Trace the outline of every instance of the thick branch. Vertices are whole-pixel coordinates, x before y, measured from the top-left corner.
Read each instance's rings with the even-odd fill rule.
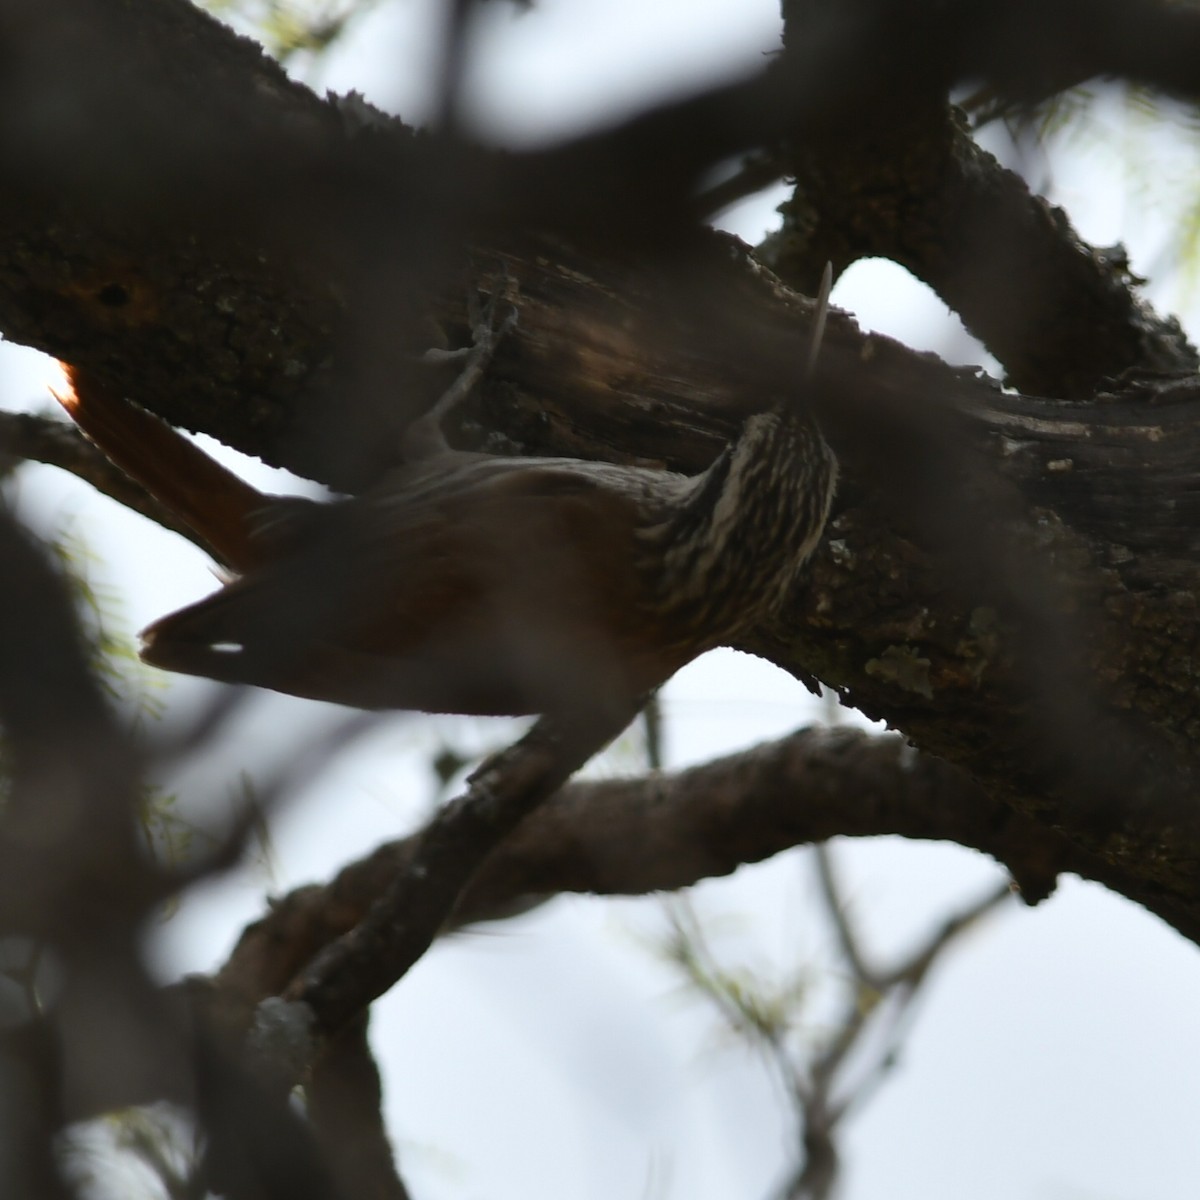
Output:
[[[543,155],[492,157],[392,130],[364,130],[286,79],[253,48],[175,0],[102,7],[71,0],[54,7],[14,0],[13,65],[0,82],[0,328],[82,364],[148,407],[346,488],[360,488],[397,456],[404,427],[442,388],[412,356],[437,337],[427,318],[432,306],[449,342],[461,340],[464,244],[488,245],[473,270],[494,275],[501,259],[520,290],[518,334],[503,346],[464,439],[483,445],[703,467],[742,417],[792,390],[803,354],[802,305],[728,241],[695,229],[689,200],[713,163],[766,142],[841,137],[857,100],[869,115],[887,87],[855,93],[863,73],[837,74],[865,46],[862,20],[837,23],[760,75]],[[1120,887],[1183,927],[1200,916],[1200,816],[1193,809],[1200,685],[1187,665],[1196,627],[1195,396],[1178,387],[1079,407],[1002,394],[840,322],[831,329],[817,382],[846,472],[838,515],[791,622],[746,641],[796,673],[815,673],[1045,823],[1111,865]],[[1086,53],[1107,66],[1163,67],[1200,26],[1191,10],[1130,2],[1121,12],[1147,18],[1122,59],[1111,2]],[[933,35],[916,77],[937,95],[966,69],[998,69],[964,15],[998,12],[968,3],[941,24],[901,6],[909,49],[916,29]],[[1038,35],[1078,10],[1066,2],[1025,9],[1029,54],[1040,54]],[[866,61],[886,61],[891,26],[876,28]]]
[[[976,144],[944,102],[908,107],[905,92],[889,101],[894,109],[907,109],[908,119],[865,125],[855,135],[812,149],[801,147],[788,161],[786,173],[798,179],[796,193],[784,209],[784,225],[762,247],[766,261],[790,283],[804,285],[817,265],[829,260],[841,266],[869,256],[890,258],[930,285],[1005,367],[1008,383],[1032,394],[1080,398],[1091,396],[1102,382],[1134,370],[1190,373],[1200,361],[1174,318],[1162,320],[1140,299],[1121,253],[1087,246],[1074,231],[1066,214],[1030,192],[1024,182]]]
[[[1046,895],[1062,870],[1101,877],[1107,869],[1050,832],[992,800],[952,766],[918,754],[896,736],[880,737],[853,730],[810,728],[778,741],[673,775],[569,784],[495,850],[458,904],[454,924],[506,915],[546,896],[566,891],[633,895],[680,888],[796,846],[838,835],[869,836],[888,834],[954,841],[997,857],[1021,883],[1030,901]],[[354,925],[411,861],[421,835],[388,844],[344,870],[327,887],[305,887],[276,902],[267,916],[248,928],[217,980],[224,990],[250,1004],[284,989],[294,974],[322,946]]]
[[[395,352],[364,372],[345,364],[343,338],[374,349],[383,332],[403,351],[430,334],[415,327],[413,294],[459,263],[460,234],[558,225],[643,256],[679,245],[687,230],[688,198],[710,168],[731,156],[790,136],[838,143],[860,117],[892,116],[888,78],[871,72],[872,63],[898,59],[894,28],[875,13],[826,22],[762,76],[662,109],[601,135],[540,155],[494,158],[414,139],[403,127],[368,132],[287,79],[256,50],[180,0],[99,8],[79,0],[64,0],[52,10],[31,0],[9,0],[14,60],[0,95],[6,118],[0,149],[5,179],[0,214],[0,325],[9,336],[75,361],[180,425],[208,430],[240,448],[348,488],[382,466],[380,449],[429,398]],[[1079,47],[1069,20],[1079,16],[1094,70],[1127,70],[1171,84],[1200,20],[1186,8],[1125,0],[1082,17],[1068,0],[1013,9],[984,4],[905,6],[903,29],[925,93],[981,69],[1013,79]],[[312,423],[328,404],[336,405],[344,462]],[[1065,310],[1088,313],[1091,306],[1067,295]]]

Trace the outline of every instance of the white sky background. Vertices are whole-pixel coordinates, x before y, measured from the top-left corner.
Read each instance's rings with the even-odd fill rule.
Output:
[[[763,1065],[720,1035],[716,1020],[638,940],[660,928],[657,902],[564,898],[532,916],[442,942],[377,1008],[373,1026],[404,1173],[417,1200],[565,1200],[765,1198],[791,1160],[786,1112]],[[1032,911],[1016,904],[967,939],[934,978],[899,1064],[845,1136],[845,1200],[919,1196],[926,1200],[1164,1200],[1195,1195],[1200,1174],[1199,954],[1152,916],[1095,886],[1067,880],[1053,899]],[[489,128],[521,141],[630,111],[643,99],[752,66],[778,36],[773,0],[546,0],[523,18],[501,3],[485,6],[488,37],[472,95]],[[269,891],[328,876],[342,862],[411,827],[429,801],[431,776],[422,755],[443,731],[472,745],[502,741],[507,724],[396,717],[313,779],[274,825],[271,869],[259,863],[197,891],[154,937],[164,976],[214,967]],[[69,521],[97,552],[96,579],[119,593],[121,618],[131,629],[214,589],[203,555],[47,468],[26,467],[20,478],[21,509],[44,529]],[[821,921],[810,857],[801,851],[693,890],[727,962],[781,976],[803,968],[829,983],[829,936]],[[891,840],[837,846],[855,913],[885,960],[1000,878],[995,864],[965,850]],[[665,692],[669,765],[680,765],[781,734],[821,714],[802,686],[769,665],[727,652],[692,665]],[[311,81],[336,90],[358,89],[379,105],[416,121],[423,113],[435,5],[399,0],[363,21]],[[1115,123],[1113,133],[1072,157],[1054,159],[1050,190],[1089,241],[1127,241],[1135,270],[1162,270],[1163,223],[1129,187],[1119,152],[1129,127]],[[220,812],[240,767],[288,763],[340,710],[264,697],[220,757],[193,769],[181,788],[189,813]],[[962,361],[976,353],[938,299],[885,264],[859,264],[839,283],[833,298],[866,325]],[[5,346],[0,365],[5,405],[39,404],[47,369],[34,355]],[[777,199],[745,205],[726,222],[751,242],[768,227]],[[1164,275],[1148,293],[1163,310],[1181,308],[1179,282]],[[163,695],[184,706],[207,692],[204,685],[174,680]],[[1195,147],[1173,141],[1163,151],[1194,172]],[[1194,340],[1200,335],[1200,307],[1181,313]],[[805,1032],[821,1034],[819,999]],[[254,482],[279,490],[284,485],[260,471]]]

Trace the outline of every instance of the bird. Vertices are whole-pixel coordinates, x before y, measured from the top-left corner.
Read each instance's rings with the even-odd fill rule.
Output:
[[[816,424],[799,370],[796,393],[747,418],[738,434],[700,474],[561,457],[530,458],[454,450],[442,434],[441,421],[477,385],[500,339],[510,332],[517,313],[497,323],[494,302],[462,355],[467,364],[433,408],[412,426],[404,443],[405,461],[360,495],[328,503],[263,495],[175,430],[81,369],[66,368],[70,387],[56,396],[85,435],[198,535],[230,576],[220,591],[156,621],[141,633],[142,660],[161,669],[367,709],[397,709],[498,716],[580,711],[620,711],[659,687],[686,663],[780,613],[824,529],[836,487],[838,463]],[[806,375],[811,377],[828,300],[827,270]]]

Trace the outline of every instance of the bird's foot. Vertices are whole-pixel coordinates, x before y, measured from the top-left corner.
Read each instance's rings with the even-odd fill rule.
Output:
[[[468,316],[472,331],[472,345],[450,350],[430,349],[422,356],[423,361],[434,364],[463,363],[458,375],[430,409],[413,423],[406,432],[403,449],[406,461],[414,461],[447,451],[449,447],[441,427],[442,420],[474,392],[492,361],[499,345],[517,323],[518,311],[508,298],[508,276],[506,271],[500,276],[495,289],[484,299],[481,293],[472,291],[468,298]]]

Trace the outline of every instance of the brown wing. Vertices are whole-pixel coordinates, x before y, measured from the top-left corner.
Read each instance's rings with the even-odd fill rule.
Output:
[[[642,583],[633,563],[638,507],[633,498],[571,469],[484,460],[475,478],[468,473],[444,492],[428,487],[414,499],[406,489],[337,506],[323,515],[303,551],[249,574],[214,596],[158,622],[143,634],[145,660],[165,668],[368,708],[390,707],[486,714],[512,714],[622,702],[661,682],[675,668],[656,652],[660,634],[647,628]]]

